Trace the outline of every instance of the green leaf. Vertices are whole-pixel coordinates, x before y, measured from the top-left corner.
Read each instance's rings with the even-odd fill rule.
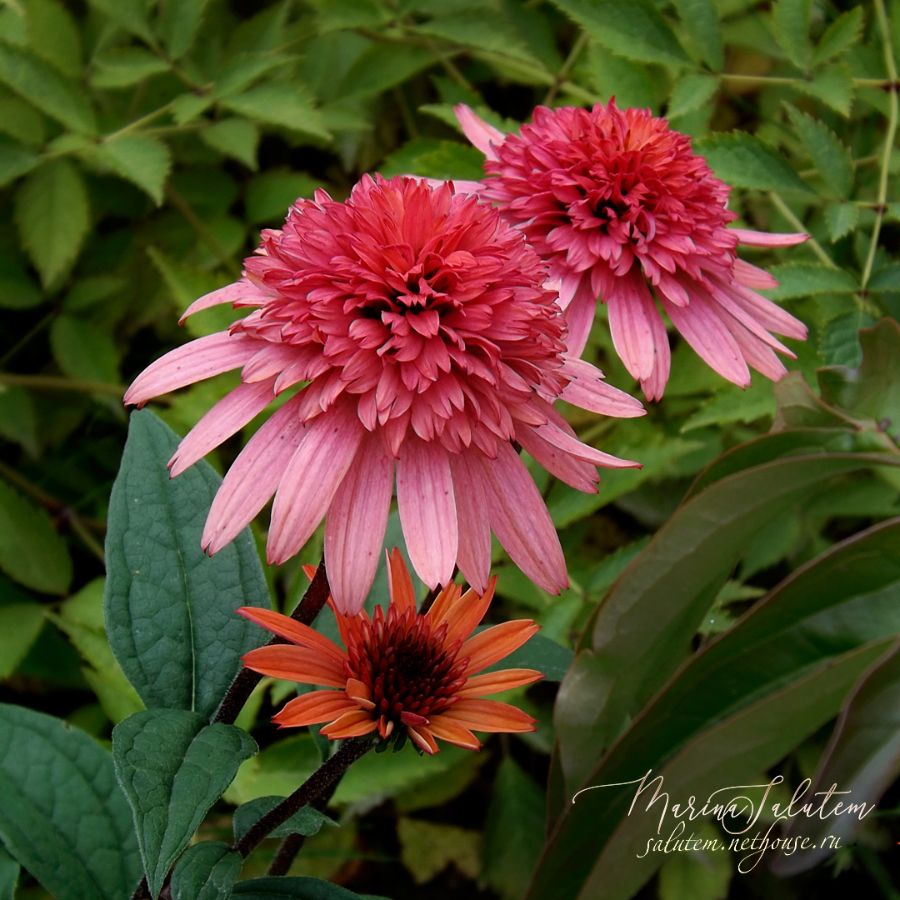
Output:
[[[690,73],[684,76],[676,83],[669,101],[667,111],[667,117],[672,118],[692,112],[709,104],[711,100],[718,90],[719,81],[715,76]]]
[[[220,104],[230,111],[258,122],[282,127],[319,140],[328,141],[330,137],[321,120],[321,113],[314,107],[312,99],[298,85],[279,82],[269,82],[249,89],[240,94],[223,99]]]
[[[30,149],[12,140],[0,136],[0,188],[27,173],[35,166],[38,160],[38,155]]]
[[[152,896],[157,897],[170,867],[184,849],[212,806],[231,782],[240,762],[252,756],[257,750],[255,742],[239,728],[221,723],[206,725],[204,717],[185,710],[157,709],[138,712],[115,727],[112,739],[116,776],[131,806],[142,860]]]
[[[895,642],[891,649],[864,674],[847,700],[818,768],[810,790],[812,795],[837,784],[842,791],[850,791],[846,801],[875,805],[900,773],[900,644]],[[846,844],[852,841],[861,824],[860,819],[853,816],[840,816],[823,823],[803,816],[791,821],[788,833],[791,837],[807,836],[813,849],[793,857],[778,857],[774,867],[779,875],[791,875],[810,869],[829,855],[828,844],[821,839],[832,834]]]
[[[0,843],[0,900],[14,900],[20,872],[20,866]]]
[[[626,5],[616,0],[553,0],[554,4],[603,46],[621,56],[639,62],[681,65],[688,63],[688,58],[671,29],[652,3],[647,0],[632,0]]]
[[[120,176],[130,181],[149,195],[158,206],[162,203],[163,191],[171,166],[171,156],[167,145],[157,138],[133,135],[125,135],[100,143],[91,156]]]
[[[57,614],[52,616],[53,621],[67,636],[78,651],[85,663],[82,671],[111,722],[117,723],[143,708],[139,697],[124,675],[109,646],[103,619],[104,579],[95,579],[61,605]]]
[[[0,43],[0,81],[40,110],[76,133],[93,134],[96,128],[93,110],[84,93],[72,82],[42,60],[12,46]]]
[[[53,320],[50,330],[50,340],[53,356],[63,373],[74,379],[116,384],[119,379],[117,347],[111,335],[88,320],[70,314],[61,314]]]
[[[571,650],[538,633],[522,647],[505,657],[488,670],[497,670],[509,668],[532,668],[543,672],[546,681],[554,682],[561,681],[572,662],[574,655]]]
[[[810,189],[785,160],[781,154],[758,138],[747,133],[735,131],[730,133],[716,134],[695,143],[697,152],[704,156],[718,177],[736,187],[764,190],[789,191],[809,193]]]
[[[318,34],[325,34],[331,31],[358,28],[377,28],[390,20],[390,15],[377,0],[345,0],[337,5],[331,0],[308,0],[307,4],[315,10],[316,20],[316,30]]]
[[[4,704],[0,708],[0,792],[5,800],[0,806],[0,839],[14,856],[52,895],[70,900],[118,900],[130,896],[140,877],[140,861],[128,806],[116,784],[111,757],[92,737],[45,714]]]
[[[192,46],[203,19],[208,0],[179,0],[179,2],[170,2],[162,5],[157,25],[157,29],[170,58],[174,60],[180,59]]]
[[[777,287],[766,292],[770,298],[781,301],[788,299],[834,293],[854,293],[858,288],[858,283],[852,274],[843,270],[812,263],[787,263],[770,267],[770,273],[780,282]]]
[[[475,831],[450,825],[433,823],[424,820],[401,817],[397,823],[397,834],[401,847],[401,858],[404,866],[409,872],[417,885],[424,885],[451,865],[473,880],[478,873],[481,844],[481,835]]]
[[[176,864],[171,881],[171,891],[173,900],[229,900],[232,894],[232,888],[240,873],[243,861],[240,855],[225,843],[204,841],[193,845],[186,850]]]
[[[483,52],[482,58],[489,63],[507,57],[527,62],[538,70],[544,66],[528,51],[513,25],[504,15],[484,7],[476,18],[472,16],[471,9],[458,12],[448,12],[435,17],[415,29],[417,33]]]
[[[371,97],[393,88],[437,62],[435,53],[428,49],[411,45],[375,43],[365,50],[354,62],[341,81],[338,95],[344,99]]]
[[[72,564],[66,543],[57,532],[47,512],[25,500],[7,485],[5,481],[0,480],[0,568],[16,581],[37,591],[53,594],[62,594],[67,591],[72,577]]]
[[[438,140],[418,137],[391,153],[383,162],[379,170],[387,177],[402,174],[409,174],[438,179],[450,179],[479,180],[484,175],[483,168],[484,156],[472,146],[458,142]]]
[[[855,88],[851,74],[845,66],[838,65],[817,72],[815,77],[796,81],[793,86],[800,91],[819,100],[845,117],[849,117]]]
[[[168,63],[150,51],[138,46],[108,48],[92,58],[90,81],[95,88],[122,88],[132,86],[152,76],[169,70]]]
[[[0,132],[4,133],[30,147],[38,146],[45,142],[45,118],[27,102],[14,95],[0,97]]]
[[[792,124],[823,179],[833,192],[833,196],[840,198],[848,198],[852,189],[854,177],[852,158],[848,149],[831,129],[822,122],[788,105],[788,111]]]
[[[686,40],[694,51],[693,55],[709,65],[713,70],[718,71],[724,68],[724,50],[718,14],[714,0],[674,0],[674,5],[684,26]]]
[[[245,216],[247,221],[252,224],[283,222],[292,203],[298,198],[312,196],[321,183],[306,173],[283,169],[269,169],[252,178],[247,186],[244,201]]]
[[[603,44],[590,40],[584,64],[585,77],[600,99],[614,96],[621,106],[649,107],[658,112],[668,92],[669,81],[663,68],[629,60],[608,52]]]
[[[43,605],[33,602],[0,603],[0,681],[4,680],[12,674],[26,655],[42,630],[45,620],[45,613]]]
[[[824,215],[828,228],[830,241],[834,243],[852,231],[858,224],[860,208],[854,201],[834,203],[826,207]]]
[[[106,545],[107,577],[105,607],[110,644],[120,664],[148,708],[160,707],[190,709],[208,717],[214,713],[229,684],[241,669],[240,656],[262,642],[260,630],[233,612],[241,605],[268,606],[267,590],[254,543],[248,530],[210,559],[201,550],[200,537],[207,510],[222,480],[205,461],[170,481],[165,465],[178,444],[178,437],[149,411],[133,412],[122,463],[111,495]]]
[[[812,0],[776,0],[772,8],[772,20],[774,35],[778,43],[785,52],[789,60],[798,68],[805,71],[810,61],[812,50],[809,35],[811,20]]]
[[[121,28],[139,38],[149,45],[153,45],[154,42],[148,19],[148,0],[88,0],[88,3]]]
[[[68,159],[60,158],[43,163],[19,187],[15,196],[15,215],[23,245],[37,268],[45,287],[55,282],[71,267],[78,255],[89,228],[90,218],[87,193],[79,170]]]
[[[70,12],[57,0],[25,0],[25,13],[29,44],[34,53],[42,57],[64,74],[77,79],[81,73],[81,40],[78,28]]]
[[[506,756],[500,764],[491,791],[491,800],[485,825],[483,863],[480,877],[507,900],[517,900],[525,894],[531,870],[539,857],[543,840],[545,816],[545,798],[542,788],[516,764],[511,757]]]
[[[727,853],[715,852],[709,848],[674,854],[663,863],[659,875],[658,900],[723,900],[727,897],[731,875],[731,861]],[[692,826],[692,831],[701,841],[710,841],[720,837],[720,832],[706,824],[699,827]]]
[[[201,131],[200,136],[204,142],[224,155],[229,156],[243,163],[248,168],[255,170],[257,166],[257,153],[260,137],[258,128],[251,122],[245,119],[233,118],[220,121]]]
[[[35,410],[31,396],[27,390],[16,386],[0,386],[0,436],[19,444],[32,456],[37,456],[39,448]],[[4,305],[0,295],[0,308]]]
[[[318,833],[324,824],[337,825],[332,819],[317,809],[306,805],[281,825],[269,833],[272,838],[284,838],[291,834],[299,834],[305,836],[312,836]],[[259,820],[282,802],[286,798],[281,796],[263,796],[241,805],[234,813],[233,820],[234,838],[236,842],[240,841]]]
[[[330,882],[308,877],[271,877],[241,881],[236,884],[232,893],[233,897],[245,900],[386,900],[372,895],[359,895]]]
[[[743,389],[730,385],[724,387],[708,400],[702,403],[699,409],[687,418],[681,428],[682,433],[711,425],[719,425],[736,422],[749,423],[764,417],[773,417],[775,410],[775,402],[771,384],[757,378],[749,388]]]
[[[831,23],[819,39],[813,51],[812,64],[817,67],[830,60],[841,55],[858,42],[862,35],[864,23],[864,12],[862,6],[855,6],[842,14]]]
[[[830,479],[883,462],[889,464],[890,456],[824,454],[781,458],[720,479],[685,502],[625,570],[604,601],[592,625],[592,653],[579,655],[561,687],[556,707],[563,768],[568,784],[580,783],[591,764],[690,652],[691,640],[708,609],[750,540],[775,512],[785,511],[804,501]],[[591,684],[591,704],[583,706],[584,685]]]

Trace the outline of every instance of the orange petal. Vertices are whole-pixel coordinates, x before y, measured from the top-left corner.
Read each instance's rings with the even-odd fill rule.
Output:
[[[514,620],[490,627],[470,638],[462,646],[458,655],[469,658],[468,674],[472,675],[495,663],[520,647],[536,633],[540,627],[530,620]]]
[[[430,755],[436,754],[439,749],[433,736],[427,726],[419,726],[418,728],[411,726],[406,726],[410,738],[415,745]]]
[[[308,693],[291,700],[273,717],[273,721],[283,727],[297,727],[331,721],[342,714],[357,708],[342,691],[322,690]]]
[[[367,711],[355,709],[342,715],[333,722],[321,729],[320,733],[331,739],[355,737],[370,733],[376,729],[377,723]]]
[[[462,699],[440,715],[442,719],[450,719],[474,731],[491,732],[530,732],[535,730],[535,719],[515,707],[498,701],[478,699]]]
[[[276,634],[300,646],[318,650],[332,656],[341,663],[347,657],[332,641],[312,628],[289,617],[273,611],[254,607],[242,607],[237,610],[238,614]]]
[[[327,687],[344,688],[347,679],[342,666],[328,655],[322,654],[315,650],[294,645],[271,645],[258,648],[249,652],[243,656],[244,666],[262,674],[302,683],[307,683]]]
[[[414,590],[411,578],[402,555],[398,549],[394,548],[390,553],[386,553],[390,576],[389,580],[390,596],[391,602],[401,613],[411,609],[414,614],[416,609],[416,602]]]
[[[458,693],[459,698],[477,697],[508,690],[535,682],[543,678],[543,674],[537,670],[522,668],[516,668],[487,673],[469,678],[464,686]]]
[[[314,578],[317,571],[317,567],[315,565],[305,564],[301,567],[308,580],[311,582]]]
[[[431,719],[428,727],[435,737],[464,748],[464,749],[481,750],[481,743],[470,730],[456,721],[447,718],[441,714]]]
[[[496,581],[496,577],[491,577],[483,595],[479,597],[474,591],[467,591],[459,601],[450,620],[447,638],[448,643],[467,638],[482,620],[488,609],[493,598]]]
[[[451,582],[436,595],[434,602],[429,610],[425,615],[435,629],[452,615],[461,594],[460,586]]]
[[[355,702],[358,706],[368,710],[374,709],[375,705],[371,698],[371,691],[367,685],[355,678],[349,678],[346,684],[346,696]]]

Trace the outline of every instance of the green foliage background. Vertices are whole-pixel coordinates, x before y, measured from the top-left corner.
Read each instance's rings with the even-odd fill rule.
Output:
[[[145,706],[109,648],[103,622],[104,539],[110,491],[125,441],[124,385],[147,363],[186,338],[175,322],[191,299],[236,278],[262,227],[278,227],[291,201],[321,186],[341,198],[364,171],[477,179],[482,157],[457,133],[451,105],[465,101],[500,128],[515,129],[537,103],[646,105],[691,136],[718,174],[735,187],[731,204],[750,228],[810,231],[804,247],[746,255],[781,279],[771,295],[811,327],[790,376],[775,387],[758,376],[746,392],[724,382],[677,344],[669,391],[645,419],[616,421],[571,413],[582,439],[645,464],[643,470],[608,472],[596,497],[541,479],[569,561],[573,587],[560,598],[546,597],[497,554],[502,616],[536,617],[572,668],[559,693],[547,684],[516,698],[542,722],[537,734],[491,742],[479,756],[448,749],[432,761],[405,754],[364,758],[334,797],[342,825],[314,835],[293,873],[333,878],[359,891],[402,897],[525,897],[548,817],[554,829],[527,896],[689,899],[807,896],[831,886],[892,897],[887,867],[896,828],[897,788],[856,835],[857,844],[787,882],[762,869],[737,876],[730,858],[662,857],[660,873],[633,865],[622,810],[566,805],[585,778],[608,782],[638,747],[654,768],[728,760],[760,733],[779,737],[735,770],[736,781],[778,771],[794,783],[817,772],[856,778],[867,760],[886,758],[872,783],[884,788],[896,774],[896,608],[897,424],[900,420],[900,264],[897,259],[897,91],[900,3],[725,0],[289,0],[261,3],[218,0],[3,0],[0,4],[0,532],[0,672],[3,701],[59,716],[106,744],[113,727]],[[280,736],[266,722],[285,691],[266,683],[239,722],[260,744],[200,828],[201,838],[228,841],[229,806],[289,792],[319,761],[311,735]],[[181,392],[156,407],[162,418],[182,435],[234,382],[226,376]],[[634,389],[599,324],[587,352],[619,388]],[[296,562],[266,575],[276,606],[295,603],[303,580]],[[218,330],[232,313],[213,310],[189,320],[189,336]],[[0,896],[10,896],[19,870],[0,844]],[[872,737],[857,759],[842,758],[839,749],[857,727]],[[666,718],[684,707],[697,714],[691,733]],[[47,897],[26,872],[16,897]],[[240,444],[232,441],[212,461],[221,470]],[[19,718],[2,725],[13,755]],[[315,537],[300,559],[315,563],[320,548]],[[214,865],[197,852],[190,865],[207,873]],[[776,660],[768,681],[752,662]],[[0,813],[0,836],[11,846],[10,825]],[[783,580],[806,565],[799,589]],[[120,808],[96,812],[121,824]],[[262,874],[264,858],[244,873]]]

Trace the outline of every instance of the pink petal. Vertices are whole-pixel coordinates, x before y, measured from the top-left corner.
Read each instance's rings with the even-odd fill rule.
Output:
[[[355,458],[364,430],[350,404],[335,407],[311,421],[304,438],[288,464],[278,485],[273,505],[271,525],[267,543],[267,559],[274,564],[284,562],[300,550],[325,515],[343,478]]]
[[[271,297],[247,279],[243,279],[206,294],[191,303],[179,320],[179,324],[183,324],[188,317],[194,314],[221,304],[240,302],[242,306],[261,305]]]
[[[766,377],[774,381],[778,381],[787,373],[787,369],[767,344],[735,322],[731,330],[744,358],[749,365]]]
[[[534,428],[523,426],[517,428],[516,439],[529,454],[549,472],[570,486],[585,493],[596,493],[598,477],[596,467],[590,463],[573,456],[549,443],[537,434]]]
[[[633,461],[622,459],[595,449],[583,443],[573,436],[567,433],[553,422],[549,422],[534,429],[535,433],[550,444],[563,452],[575,457],[605,468],[641,468],[641,463]]]
[[[458,121],[465,135],[475,147],[483,152],[488,159],[494,160],[498,158],[494,147],[501,145],[505,139],[505,135],[497,129],[487,123],[478,116],[466,104],[459,104],[453,108]]]
[[[770,233],[746,229],[733,228],[728,231],[737,236],[738,242],[748,246],[771,247],[793,246],[805,242],[810,236],[805,233]]]
[[[715,308],[698,294],[688,307],[680,307],[664,302],[667,313],[677,329],[700,357],[715,371],[730,381],[744,387],[750,385],[750,375],[745,361],[733,336],[721,319]]]
[[[142,405],[154,397],[240,367],[260,349],[260,342],[240,335],[233,336],[226,332],[220,332],[194,340],[167,353],[140,373],[125,393],[124,400],[126,405]]]
[[[733,274],[737,282],[750,288],[759,289],[770,289],[778,286],[779,282],[769,272],[737,257],[734,262]]]
[[[624,279],[617,286],[618,292],[606,297],[611,335],[616,352],[631,375],[641,380],[650,378],[655,368],[658,354],[656,343],[659,338],[659,330],[653,321],[659,319],[659,314],[646,288],[636,286],[633,281]]]
[[[263,410],[273,399],[273,378],[268,381],[249,384],[241,384],[230,392],[207,412],[181,442],[168,463],[171,477],[176,477],[244,426]]]
[[[565,310],[565,317],[568,330],[566,339],[567,351],[571,356],[580,356],[586,346],[594,321],[597,302],[596,295],[591,288],[589,279],[583,279],[580,287]]]
[[[467,453],[449,455],[455,497],[459,538],[457,560],[460,569],[468,584],[481,595],[486,588],[490,572],[491,552],[490,523],[484,503],[484,494],[479,467],[471,465]]]
[[[485,186],[482,182],[462,179],[441,179],[429,178],[413,175],[404,175],[403,177],[425,182],[432,187],[439,187],[448,183],[452,186],[454,193],[464,195],[471,194],[476,195],[481,194],[484,190]]]
[[[212,555],[232,540],[260,511],[273,495],[286,467],[296,451],[303,436],[305,426],[298,414],[299,397],[291,400],[275,412],[253,436],[230,467],[212,503],[201,540],[202,546]]]
[[[639,400],[603,381],[601,372],[586,361],[569,357],[566,361],[562,371],[571,379],[560,395],[560,399],[582,408],[605,415],[620,418],[638,417],[645,415],[646,411]]]
[[[540,493],[522,461],[510,445],[505,443],[500,445],[497,457],[492,460],[480,455],[472,457],[482,468],[485,491],[485,502],[493,531],[516,565],[535,583],[548,592],[556,594],[568,586],[565,562],[557,533]]]
[[[732,284],[726,288],[733,299],[766,328],[776,333],[800,340],[805,340],[808,335],[807,327],[803,323],[769,299],[739,284]]]
[[[374,579],[384,539],[393,489],[393,460],[385,454],[379,435],[366,434],[361,444],[356,464],[351,467],[338,488],[327,514],[324,541],[326,567],[333,598],[338,609],[344,614],[353,615],[361,609]]]
[[[397,466],[397,499],[402,528],[411,563],[421,579],[431,588],[451,582],[458,549],[458,524],[453,484],[447,452],[436,443],[423,441],[410,437],[402,445]]]
[[[735,302],[727,292],[720,291],[711,296],[705,295],[710,302],[718,305],[755,337],[774,349],[787,355],[791,358],[797,358],[793,352],[770,334],[760,323],[756,317],[751,314],[740,304]],[[734,329],[730,329],[730,322],[725,319],[725,323],[734,334]]]

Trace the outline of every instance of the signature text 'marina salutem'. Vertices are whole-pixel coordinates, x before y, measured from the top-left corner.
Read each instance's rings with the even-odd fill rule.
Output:
[[[652,852],[670,853],[697,850],[717,850],[754,851],[740,862],[739,871],[746,872],[753,868],[767,850],[777,850],[788,855],[798,850],[814,849],[818,845],[807,836],[772,837],[771,833],[777,825],[801,818],[825,821],[846,817],[862,820],[875,808],[875,804],[849,801],[850,790],[839,790],[835,783],[826,790],[812,792],[811,779],[802,781],[787,802],[775,800],[773,791],[785,781],[780,775],[765,783],[734,785],[717,788],[699,800],[694,794],[676,802],[664,788],[664,777],[649,770],[640,778],[629,781],[585,787],[572,797],[573,804],[589,791],[634,788],[627,815],[648,814],[653,817],[655,833],[637,855],[640,859]],[[698,819],[714,819],[726,834],[733,836],[731,842],[703,840],[693,834],[686,835],[687,824]],[[766,826],[764,833],[750,834],[762,819]]]

